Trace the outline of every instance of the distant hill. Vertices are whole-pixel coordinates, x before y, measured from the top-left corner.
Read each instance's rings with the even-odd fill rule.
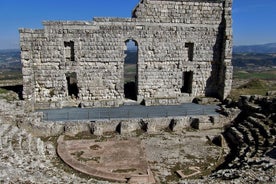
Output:
[[[269,44],[257,45],[240,46],[234,46],[233,48],[233,52],[236,53],[276,53],[276,43],[267,43]]]
[[[244,52],[234,52],[233,54],[233,58],[232,62],[234,66],[235,67],[247,69],[257,68],[262,67],[271,68],[275,68],[276,66],[276,48],[274,54],[266,53],[257,53],[245,52],[245,50],[239,50]],[[21,65],[20,58],[20,50],[0,50],[0,72],[3,71],[21,71],[22,63]],[[125,51],[126,56],[125,60],[125,64],[136,64],[137,62],[137,52],[133,50],[127,50],[129,51]],[[273,49],[273,45],[276,47],[276,43],[274,44],[265,44],[270,46]],[[251,51],[253,52],[253,48]]]
[[[276,54],[255,53],[254,53],[234,53],[233,56],[232,62],[234,67],[237,67],[247,69],[254,69],[262,67],[271,68],[275,68],[276,66]]]
[[[137,52],[136,50],[127,50],[129,51],[125,51],[126,56],[125,60],[125,64],[136,64],[138,59]]]
[[[14,49],[8,50],[0,50],[0,69],[1,71],[20,70],[22,65],[20,61],[20,50]]]

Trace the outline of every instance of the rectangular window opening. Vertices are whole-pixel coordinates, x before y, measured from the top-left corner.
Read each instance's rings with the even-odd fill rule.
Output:
[[[183,85],[181,89],[181,93],[192,93],[192,89],[193,77],[193,72],[189,71],[191,72],[183,72],[182,81]]]
[[[79,89],[78,85],[77,74],[74,72],[70,73],[67,73],[65,74],[67,83],[67,87],[68,95],[72,97],[73,98],[78,98],[79,96]]]
[[[75,61],[75,57],[74,46],[74,42],[72,41],[68,41],[70,42],[64,42],[65,51],[65,55],[66,59],[71,61]]]
[[[189,61],[193,61],[194,53],[194,43],[188,42],[190,43],[185,43],[185,46],[188,50],[188,59]]]

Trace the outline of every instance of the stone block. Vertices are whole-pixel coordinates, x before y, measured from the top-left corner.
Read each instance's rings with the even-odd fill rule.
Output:
[[[104,131],[103,127],[100,126],[100,124],[92,123],[91,126],[91,132],[95,135],[99,136],[103,135]]]
[[[140,2],[133,12],[133,18],[96,18],[92,21],[48,21],[43,23],[45,27],[40,30],[20,29],[20,42],[22,53],[24,93],[37,103],[59,102],[63,101],[68,102],[72,96],[69,91],[70,79],[67,72],[76,74],[76,83],[79,93],[77,99],[90,106],[103,107],[118,106],[123,104],[124,92],[124,66],[126,42],[133,39],[138,47],[138,59],[136,76],[138,92],[136,96],[139,102],[145,101],[145,105],[170,105],[189,102],[195,97],[209,95],[224,99],[231,92],[233,69],[231,65],[232,49],[231,5],[230,0],[212,1],[207,3],[202,1],[193,0],[178,2],[170,0],[162,1],[149,0]],[[37,83],[42,84],[49,88],[53,88],[60,94],[58,98],[50,97],[48,93],[43,93]],[[191,71],[191,76],[188,80],[183,73]],[[221,59],[220,55],[225,55],[226,59]],[[57,108],[56,105],[49,108]]]
[[[89,124],[87,123],[82,122],[80,123],[73,122],[71,123],[67,122],[64,127],[64,133],[67,135],[73,136],[80,133],[85,132],[91,132],[91,129]]]
[[[124,121],[121,121],[118,126],[118,130],[120,134],[124,135],[126,134],[130,134],[130,133],[139,129],[140,129],[140,127],[138,123],[134,121],[128,120]]]

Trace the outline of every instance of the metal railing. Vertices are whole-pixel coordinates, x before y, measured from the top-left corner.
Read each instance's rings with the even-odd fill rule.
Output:
[[[191,107],[181,108],[167,106],[162,108],[147,107],[143,106],[131,107],[123,106],[125,107],[111,108],[100,108],[90,109],[70,108],[58,110],[52,110],[42,111],[44,115],[44,120],[49,121],[70,121],[85,120],[89,120],[114,119],[122,119],[153,118],[172,117],[176,117],[196,115],[212,115],[216,114],[216,106],[200,106],[195,108]]]

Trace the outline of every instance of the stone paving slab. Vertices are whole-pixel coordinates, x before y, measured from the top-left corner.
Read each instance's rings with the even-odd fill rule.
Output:
[[[219,107],[212,105],[202,105],[191,103],[184,103],[186,104],[167,106],[154,106],[130,105],[126,105],[118,107],[104,108],[69,108],[45,110],[39,110],[44,113],[44,120],[49,121],[64,121],[71,120],[69,121],[82,120],[89,120],[94,121],[92,120],[111,119],[123,119],[142,118],[146,118],[169,117],[177,117],[195,115],[217,115],[216,109]]]
[[[114,141],[96,142],[92,140],[64,140],[64,136],[61,136],[58,141],[58,146],[57,151],[62,160],[73,168],[79,171],[87,174],[92,176],[114,181],[123,182],[133,183],[135,180],[135,183],[154,183],[154,180],[145,157],[145,153],[140,141],[137,139],[124,140],[118,141]]]

